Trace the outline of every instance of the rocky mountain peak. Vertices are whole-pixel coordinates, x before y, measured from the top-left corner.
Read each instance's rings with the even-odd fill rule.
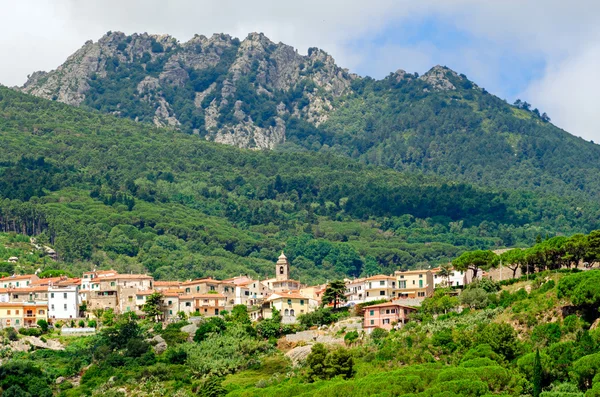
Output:
[[[456,89],[455,85],[451,82],[451,77],[457,78],[458,74],[445,66],[436,65],[427,72],[420,77],[419,79],[424,81],[430,85],[434,90],[439,90],[443,91],[448,90],[454,90]]]

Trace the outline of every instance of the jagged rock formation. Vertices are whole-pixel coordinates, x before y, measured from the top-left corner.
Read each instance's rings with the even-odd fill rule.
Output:
[[[216,34],[209,38],[197,35],[184,44],[167,35],[134,34],[129,36],[119,32],[109,32],[97,42],[89,41],[54,72],[34,72],[21,90],[27,93],[77,106],[89,107],[161,126],[169,126],[202,135],[211,140],[247,148],[270,149],[286,139],[286,120],[291,117],[302,118],[316,125],[326,120],[334,99],[348,92],[354,76],[336,65],[332,57],[320,49],[311,48],[306,56],[301,55],[292,47],[281,43],[275,44],[262,34],[252,33],[242,41],[223,34]]]
[[[318,48],[310,48],[307,55],[300,55],[293,47],[280,43],[276,44],[260,33],[251,33],[242,41],[225,34],[216,34],[209,38],[198,34],[184,44],[167,35],[134,34],[129,36],[119,32],[109,32],[96,42],[89,41],[53,72],[34,72],[20,90],[27,93],[76,106],[91,108],[140,121],[152,123],[159,127],[169,127],[200,135],[214,141],[246,148],[271,149],[286,140],[288,126],[300,120],[316,127],[326,122],[338,104],[343,103],[343,97],[353,93],[352,82],[361,78],[339,67],[331,56]],[[445,67],[437,66],[418,79],[428,84],[424,90],[451,90],[455,88],[453,82],[459,75]],[[393,74],[397,82],[417,80],[416,76],[400,70]]]

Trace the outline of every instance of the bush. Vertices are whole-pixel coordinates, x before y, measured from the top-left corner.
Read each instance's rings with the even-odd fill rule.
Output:
[[[143,340],[135,338],[131,338],[126,345],[127,352],[127,356],[132,357],[139,357],[146,353],[149,349],[149,344]]]
[[[20,334],[27,336],[31,336],[38,337],[42,335],[42,330],[38,328],[20,328],[19,331]]]
[[[346,334],[344,337],[344,341],[346,345],[351,345],[355,343],[358,340],[359,336],[358,332],[355,330],[347,333]]]
[[[207,338],[209,334],[214,333],[219,334],[226,330],[226,324],[224,320],[220,317],[210,317],[201,323],[196,331],[194,338],[194,342],[202,342]]]
[[[87,324],[87,326],[91,328],[95,328],[97,327],[97,323],[96,320],[89,320]]]
[[[5,329],[5,334],[7,338],[11,341],[17,341],[18,339],[18,335],[16,331],[13,327],[9,327]]]
[[[376,328],[371,332],[370,336],[372,340],[377,342],[381,340],[386,338],[388,334],[388,331],[384,329],[380,328]]]
[[[37,321],[37,324],[40,328],[43,333],[47,333],[49,326],[48,322],[45,320],[41,319]]]
[[[83,320],[79,320],[78,325],[78,327],[83,328],[85,327],[85,321]]]
[[[481,288],[471,288],[463,291],[460,296],[460,300],[461,304],[466,305],[473,309],[482,309],[488,306],[489,301],[487,292]]]

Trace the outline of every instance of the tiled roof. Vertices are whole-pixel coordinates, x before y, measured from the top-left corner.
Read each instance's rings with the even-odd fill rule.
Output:
[[[181,300],[192,299],[197,299],[195,298],[202,299],[223,299],[227,298],[223,295],[219,294],[188,294],[184,295],[181,295],[180,298]]]
[[[32,278],[37,276],[33,274],[29,274],[25,275],[16,275],[0,278],[0,282],[7,281],[20,280],[24,280]]]
[[[395,279],[395,277],[394,276],[380,275],[374,275],[376,276],[369,277],[365,279],[366,281],[377,280],[391,279]]]
[[[390,301],[392,302],[388,302],[374,305],[364,307],[364,309],[374,308],[383,307],[397,306],[414,310],[418,310],[413,307],[401,304],[395,301]]]

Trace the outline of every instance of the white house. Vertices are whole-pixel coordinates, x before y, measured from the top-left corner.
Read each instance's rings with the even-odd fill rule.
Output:
[[[440,268],[436,268],[431,270],[434,275],[434,288],[445,287],[465,287],[465,272],[457,270],[452,268],[448,277],[440,275]]]
[[[364,302],[366,297],[365,288],[366,284],[364,278],[358,278],[360,279],[345,280],[346,288],[346,293],[345,293],[348,304],[358,304]]]
[[[79,296],[79,286],[75,285],[70,285],[66,286],[48,286],[48,319],[73,319],[79,317],[79,307],[80,303]]]

